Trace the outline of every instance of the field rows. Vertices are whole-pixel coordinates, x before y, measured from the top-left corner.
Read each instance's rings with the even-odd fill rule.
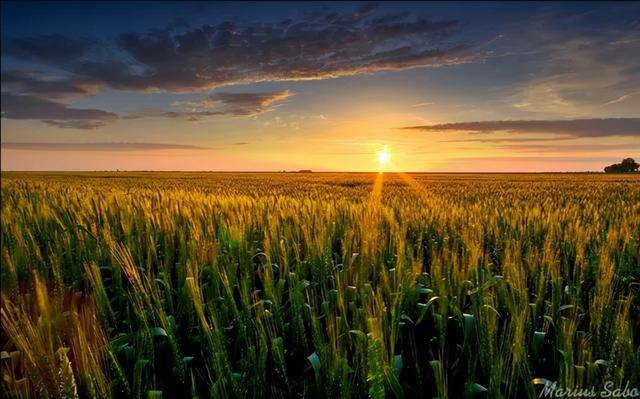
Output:
[[[2,389],[8,397],[375,397],[503,398],[536,397],[545,380],[567,387],[640,384],[640,177],[632,176],[564,174],[544,175],[297,174],[117,173],[37,174],[2,173]]]

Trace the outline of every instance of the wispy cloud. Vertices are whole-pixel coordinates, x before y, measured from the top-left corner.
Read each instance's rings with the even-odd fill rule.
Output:
[[[562,120],[516,120],[494,121],[463,122],[404,127],[400,129],[417,130],[428,132],[437,132],[458,131],[476,133],[483,133],[506,132],[513,134],[533,133],[540,134],[555,134],[576,137],[597,137],[620,136],[640,136],[640,118],[610,118],[606,119],[584,119]]]
[[[625,101],[630,98],[638,94],[640,94],[640,90],[639,92],[634,92],[625,94],[618,97],[605,103],[605,105],[611,105],[619,103]]]
[[[570,163],[597,162],[605,163],[616,160],[617,158],[609,156],[610,157],[576,156],[547,156],[543,157],[537,156],[502,156],[493,157],[490,156],[486,157],[457,157],[448,159],[449,161],[456,162],[488,162],[489,164],[500,163],[546,163],[544,162],[561,164]]]
[[[626,100],[640,91],[640,52],[637,44],[640,39],[637,17],[619,18],[624,13],[629,16],[637,14],[640,9],[637,4],[630,3],[615,10],[600,10],[604,13],[598,23],[594,22],[594,12],[564,12],[549,8],[547,12],[535,15],[527,22],[519,21],[510,35],[519,39],[510,43],[523,52],[533,52],[532,62],[541,64],[531,78],[518,82],[512,95],[507,96],[512,106],[521,112],[580,117],[604,111],[601,106],[616,104]],[[617,18],[605,16],[617,14]],[[557,23],[561,18],[564,23]],[[602,99],[613,99],[607,102]]]
[[[640,151],[640,142],[636,144],[627,143],[623,144],[582,144],[560,145],[521,144],[516,144],[502,145],[495,148],[517,152],[528,153],[551,153],[592,152],[625,151],[623,152],[636,151]]]
[[[161,116],[174,117],[186,116],[191,120],[197,120],[208,117],[225,115],[234,116],[253,116],[272,110],[275,103],[280,102],[294,95],[293,93],[288,90],[283,91],[265,92],[255,92],[235,93],[223,92],[215,93],[203,99],[197,101],[179,102],[174,102],[172,105],[179,110],[162,113]]]
[[[420,107],[432,105],[435,103],[433,102],[423,102],[419,103],[411,105],[411,107],[416,108],[416,107]]]
[[[107,142],[68,143],[35,142],[31,143],[25,142],[3,142],[1,145],[2,149],[42,151],[141,151],[164,150],[206,150],[211,148],[191,145],[156,143],[138,143],[116,142],[111,143]]]
[[[494,138],[490,137],[474,138],[457,139],[445,140],[440,140],[437,142],[448,143],[513,143],[524,142],[528,143],[533,142],[550,142],[570,140],[575,140],[577,137],[567,136],[558,136],[556,137],[512,137]]]

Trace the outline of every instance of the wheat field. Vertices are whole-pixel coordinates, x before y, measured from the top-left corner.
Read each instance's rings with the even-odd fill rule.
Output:
[[[2,173],[2,384],[4,397],[110,398],[334,397],[538,398],[541,384],[552,380],[565,387],[587,387],[611,381],[617,387],[640,385],[640,176],[589,174],[476,174],[182,173]]]

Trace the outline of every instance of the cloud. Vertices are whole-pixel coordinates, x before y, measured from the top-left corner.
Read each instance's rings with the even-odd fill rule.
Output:
[[[576,137],[568,136],[561,136],[557,137],[536,137],[516,138],[512,137],[496,138],[486,138],[488,137],[478,138],[457,139],[449,140],[440,140],[437,142],[452,143],[467,143],[471,142],[484,143],[507,143],[530,142],[550,142],[558,141],[571,140],[576,139]]]
[[[469,45],[456,40],[459,22],[455,20],[432,20],[406,14],[392,14],[378,15],[375,5],[366,4],[355,13],[315,13],[299,20],[238,24],[230,22],[187,29],[179,25],[153,31],[124,33],[111,42],[72,38],[56,35],[7,39],[7,55],[56,66],[77,78],[99,83],[113,88],[140,91],[195,92],[232,84],[256,82],[317,79],[420,67],[432,67],[462,63],[469,59]]]
[[[522,112],[579,117],[604,113],[603,106],[621,103],[640,91],[640,53],[639,49],[640,33],[637,16],[640,9],[637,4],[629,3],[617,8],[591,10],[587,13],[582,9],[571,11],[561,8],[548,8],[545,12],[534,14],[527,20],[514,22],[502,43],[507,44],[512,52],[528,59],[529,64],[534,67],[530,78],[517,83],[512,93],[504,96],[512,107]],[[638,107],[631,101],[616,108],[633,116],[633,109]]]
[[[54,99],[72,99],[89,95],[94,95],[98,93],[100,85],[93,81],[87,79],[53,76],[47,77],[33,71],[19,70],[2,71],[1,80],[3,91]]]
[[[516,134],[532,133],[565,135],[575,137],[640,136],[640,118],[610,118],[606,119],[585,119],[563,120],[520,120],[498,121],[464,122],[404,127],[400,129],[417,130],[431,132],[460,131],[475,133],[483,133],[506,132]]]
[[[626,144],[583,144],[561,145],[550,145],[528,144],[515,144],[499,146],[496,148],[519,152],[528,153],[571,152],[596,152],[619,151],[640,151],[640,143],[636,144],[624,143]]]
[[[550,157],[530,156],[515,156],[493,157],[490,156],[486,157],[457,157],[448,159],[448,161],[455,162],[487,162],[491,164],[496,163],[503,163],[516,164],[520,162],[533,164],[546,162],[561,163],[601,162],[610,162],[614,159],[612,157],[574,156],[554,156]]]
[[[640,91],[636,92],[635,92],[624,94],[616,98],[605,103],[604,105],[611,105],[619,103],[625,101],[634,96],[638,94],[640,94]]]
[[[629,90],[636,92],[640,90],[640,69],[636,68],[640,60],[640,52],[628,45],[611,46],[605,43],[593,43],[592,38],[566,43],[563,49],[553,51],[547,64],[538,74],[540,77],[525,83],[510,97],[513,107],[521,111],[571,116],[578,117],[601,111],[603,105],[610,105],[619,103],[630,98]]]
[[[33,143],[15,142],[1,143],[2,149],[22,150],[43,151],[141,151],[164,150],[205,150],[211,148],[191,145],[170,144],[156,143],[134,143],[120,142],[110,143],[106,142],[90,143],[55,143],[39,142]]]
[[[42,120],[41,122],[54,127],[71,129],[90,130],[96,129],[107,125],[112,122],[101,120],[83,120]]]
[[[15,70],[13,71],[3,71],[1,75],[2,89],[2,118],[13,119],[28,119],[39,120],[47,125],[64,128],[90,130],[98,128],[114,122],[119,117],[114,113],[97,109],[85,109],[73,108],[63,102],[78,98],[97,94],[101,86],[93,81],[88,79],[56,76],[45,76],[33,71]]]
[[[225,92],[215,93],[203,99],[193,102],[175,102],[171,105],[181,110],[167,112],[162,115],[172,117],[187,116],[194,121],[205,117],[226,115],[235,116],[254,116],[268,111],[272,109],[271,105],[294,95],[288,90],[283,91],[232,93]]]
[[[93,129],[113,122],[119,117],[114,113],[97,109],[89,109],[73,108],[65,104],[29,95],[18,95],[7,92],[2,92],[1,97],[1,108],[2,118],[13,119],[37,119],[54,126],[82,129]]]
[[[2,117],[10,119],[35,119],[52,126],[69,129],[82,129],[87,130],[99,128],[113,122],[118,119],[137,119],[146,117],[187,118],[192,121],[196,121],[215,116],[254,116],[272,110],[276,103],[291,97],[293,93],[287,90],[268,92],[236,93],[221,92],[212,94],[198,101],[181,101],[172,103],[175,111],[147,110],[137,114],[126,115],[121,117],[111,112],[95,109],[87,109],[73,108],[63,103],[49,100],[33,95],[14,94],[9,92],[2,92]],[[70,86],[65,83],[59,84],[55,81],[46,81],[35,79],[29,74],[15,74],[4,77],[7,81],[25,83],[25,87],[35,86],[39,96],[43,96],[47,89],[54,93],[51,97],[71,97],[82,91],[82,87]]]
[[[420,102],[422,103],[417,103],[410,106],[413,108],[427,106],[432,105],[435,103],[433,102]]]
[[[143,32],[127,32],[110,39],[48,35],[3,38],[3,56],[19,62],[7,65],[19,65],[24,61],[51,72],[2,68],[2,118],[39,120],[51,126],[78,129],[95,129],[118,120],[117,114],[103,110],[74,108],[67,104],[70,100],[97,94],[104,88],[144,92],[168,92],[177,93],[200,92],[227,85],[268,81],[310,80],[420,67],[434,67],[468,62],[470,45],[457,40],[459,23],[455,20],[433,20],[409,14],[382,14],[375,3],[364,3],[354,12],[312,13],[304,17],[273,22],[240,23],[228,22],[191,28],[183,23]],[[123,115],[123,119],[159,116],[196,120],[216,116],[253,116],[269,111],[279,102],[291,96],[289,91],[262,93],[216,93],[198,101],[174,103],[174,109]]]

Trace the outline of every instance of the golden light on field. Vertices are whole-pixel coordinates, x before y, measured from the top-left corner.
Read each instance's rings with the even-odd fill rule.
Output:
[[[2,348],[21,355],[15,359],[18,372],[2,370],[1,387],[13,397],[34,396],[56,397],[92,389],[98,398],[128,397],[124,381],[135,381],[139,391],[212,392],[214,397],[267,396],[271,388],[261,391],[261,384],[273,377],[273,396],[288,397],[295,390],[334,397],[334,391],[317,383],[316,371],[331,385],[344,384],[359,398],[376,389],[379,398],[388,397],[383,370],[414,375],[393,389],[448,393],[449,387],[419,365],[429,363],[466,373],[470,364],[512,364],[515,349],[527,374],[488,366],[489,374],[472,370],[455,383],[493,386],[486,378],[517,386],[503,397],[526,397],[526,390],[534,390],[543,351],[554,350],[585,354],[578,367],[599,367],[585,358],[627,365],[637,361],[635,296],[624,290],[616,290],[613,281],[635,281],[633,251],[640,246],[639,219],[640,189],[637,177],[605,174],[410,174],[396,172],[409,153],[394,141],[369,141],[363,158],[371,168],[379,158],[387,163],[378,173],[282,173],[142,172],[2,173],[2,214],[0,231],[18,239],[3,240],[0,261]],[[168,383],[157,386],[121,360],[116,344],[137,323],[136,332],[152,338],[160,335],[172,346],[169,352],[157,350],[153,341],[129,346],[162,359],[144,372]],[[599,340],[558,339],[533,324],[530,314],[544,314],[549,323],[585,335],[600,331],[621,348],[614,359],[602,354]],[[567,289],[552,311],[548,300],[536,301],[534,293],[550,287],[576,287],[589,276],[598,268],[591,296]],[[416,330],[422,319],[447,320],[463,327],[454,335],[430,328]],[[299,376],[284,350],[305,354],[315,371]],[[443,355],[415,349],[414,338],[445,344]],[[575,359],[562,356],[543,360],[557,370],[575,368]],[[454,344],[470,348],[456,354],[458,365],[442,365]],[[561,248],[575,254],[591,254],[556,262],[552,273],[546,259],[562,257]],[[582,324],[561,315],[579,308],[590,310]],[[179,366],[193,372],[190,387],[171,373]],[[356,331],[367,343],[352,345],[339,338]],[[518,335],[515,345],[504,345],[500,331]],[[599,384],[602,376],[584,373],[584,384]],[[619,381],[631,378],[635,369],[620,369]],[[219,324],[244,333],[219,335]],[[400,329],[412,339],[386,340]],[[263,324],[270,313],[282,315],[282,321]],[[184,358],[196,353],[204,361],[185,364]],[[209,383],[222,376],[238,386]],[[344,370],[354,370],[335,377],[323,370]],[[55,273],[40,273],[50,260]],[[372,380],[371,361],[377,366],[377,382]],[[314,345],[304,350],[295,336]],[[447,298],[447,306],[429,306],[442,298]],[[179,320],[184,334],[178,334],[172,320]],[[164,291],[177,293],[170,300],[161,295]],[[465,286],[469,295],[452,295]],[[279,372],[267,377],[271,363]],[[469,296],[483,306],[469,306]],[[208,306],[215,297],[223,306]],[[412,362],[398,362],[407,353]],[[117,272],[123,278],[105,279]],[[56,283],[56,273],[66,277]],[[98,233],[109,239],[93,239]]]

